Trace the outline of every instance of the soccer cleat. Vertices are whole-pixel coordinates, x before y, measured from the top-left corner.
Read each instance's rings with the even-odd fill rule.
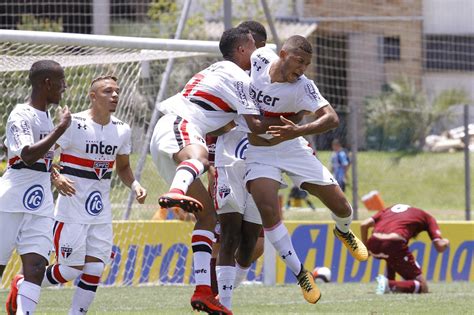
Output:
[[[17,305],[18,285],[18,281],[24,278],[24,276],[22,275],[16,275],[12,280],[10,288],[10,291],[7,297],[6,304],[6,311],[8,315],[12,315],[16,314],[17,309]]]
[[[214,295],[211,290],[200,290],[197,287],[191,299],[191,305],[193,310],[205,312],[209,314],[216,315],[232,315],[233,313],[219,302]]]
[[[384,277],[386,276],[379,274],[376,278],[377,286],[375,292],[376,294],[381,295],[386,294],[384,293],[389,293],[389,286],[387,277]]]
[[[354,234],[350,229],[348,233],[343,233],[335,227],[333,231],[335,236],[341,241],[350,252],[353,257],[360,261],[366,261],[368,258],[368,252],[366,247]]]
[[[182,209],[187,212],[192,213],[202,211],[203,207],[201,203],[192,197],[177,193],[168,192],[159,198],[159,203],[161,207],[166,208],[178,207]]]
[[[316,285],[314,281],[314,279],[311,273],[303,268],[303,265],[302,268],[300,272],[297,276],[298,284],[301,288],[304,297],[307,302],[314,304],[318,302],[321,297],[321,293],[319,289]]]

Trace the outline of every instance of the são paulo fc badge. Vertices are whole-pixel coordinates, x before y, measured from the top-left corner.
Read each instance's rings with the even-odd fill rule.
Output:
[[[226,185],[221,185],[223,186],[219,186],[218,191],[219,197],[222,199],[226,198],[229,195],[231,191],[230,187],[229,187]]]
[[[95,216],[99,215],[102,212],[103,208],[102,194],[98,191],[93,191],[88,197],[85,204],[85,209],[90,215]]]
[[[73,249],[72,248],[69,244],[64,244],[60,249],[62,257],[64,258],[68,258],[72,253]]]
[[[42,186],[40,185],[35,185],[31,187],[25,192],[25,193],[23,197],[23,204],[25,208],[32,211],[36,210],[41,206],[44,199],[44,190]]]

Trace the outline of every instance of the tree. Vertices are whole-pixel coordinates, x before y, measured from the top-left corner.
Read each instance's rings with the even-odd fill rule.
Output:
[[[373,129],[378,129],[382,133],[384,138],[395,138],[399,140],[400,144],[398,148],[421,150],[424,146],[426,137],[432,129],[435,123],[444,117],[450,118],[452,114],[449,108],[454,105],[462,104],[468,102],[468,97],[466,91],[459,89],[454,89],[444,90],[433,98],[428,97],[426,93],[417,87],[413,81],[406,77],[402,77],[389,83],[386,90],[377,96],[368,99],[366,103],[367,117],[368,126]]]

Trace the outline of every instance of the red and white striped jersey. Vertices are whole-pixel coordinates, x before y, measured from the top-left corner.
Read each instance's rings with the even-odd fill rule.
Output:
[[[101,125],[94,122],[89,115],[88,110],[72,115],[71,125],[67,132],[56,142],[61,148],[60,163],[62,167],[61,173],[75,182],[76,194],[70,197],[60,195],[56,203],[55,220],[68,223],[93,224],[111,223],[112,217],[110,195],[111,176],[117,155],[129,155],[131,151],[131,133],[129,125],[113,116],[107,125]]]
[[[160,105],[160,111],[166,114],[173,114],[178,115],[199,128],[203,134],[213,131],[222,127],[237,117],[237,114],[242,114],[259,115],[260,113],[258,109],[249,97],[249,87],[250,79],[246,72],[231,61],[220,61],[212,65],[198,73],[189,81],[181,92],[174,96],[164,101]]]
[[[286,83],[272,82],[269,74],[269,70],[272,63],[277,61],[279,57],[270,48],[262,47],[253,52],[251,58],[251,74],[250,95],[261,111],[264,116],[289,116],[303,110],[311,112],[315,112],[320,108],[329,104],[328,102],[320,93],[314,82],[303,75],[294,83]]]
[[[53,148],[42,158],[31,165],[27,165],[21,160],[20,156],[24,147],[32,145],[51,133],[54,127],[50,117],[49,112],[37,110],[28,104],[18,104],[9,115],[6,126],[6,136],[5,145],[8,151],[8,168],[0,179],[0,212],[21,212],[32,213],[36,215],[52,217],[54,207],[51,189],[50,178],[50,170],[54,156]]]

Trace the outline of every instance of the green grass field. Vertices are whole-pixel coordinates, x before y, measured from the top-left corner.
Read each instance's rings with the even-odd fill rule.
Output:
[[[464,157],[462,152],[450,153],[429,153],[407,154],[399,152],[384,152],[368,151],[358,153],[359,196],[365,194],[372,190],[378,190],[387,205],[398,203],[404,203],[422,208],[434,214],[438,220],[464,220],[464,193]],[[135,209],[132,213],[132,219],[150,219],[157,207],[156,202],[159,195],[165,192],[168,188],[155,169],[149,156],[141,182],[149,190],[149,197],[144,207]],[[316,212],[306,211],[289,211],[284,214],[287,219],[298,220],[313,220],[330,219],[329,210]],[[123,203],[128,193],[128,189],[114,189],[115,204]],[[329,168],[330,151],[319,151],[318,158]],[[359,201],[359,218],[363,219],[373,214],[365,210],[363,204]],[[114,211],[114,219],[121,219],[123,210],[116,207]],[[317,208],[324,208],[323,204],[316,198],[310,197]],[[347,199],[352,202],[352,188],[350,185],[346,191]],[[471,178],[474,178],[474,155],[471,154]],[[285,203],[290,187],[281,191]],[[133,167],[138,159],[135,155],[131,158]],[[471,185],[471,196],[473,195],[474,185]],[[288,184],[292,184],[287,178]]]
[[[244,286],[236,290],[233,308],[234,314],[329,314],[333,313],[344,314],[472,314],[474,307],[474,284],[466,282],[454,283],[430,283],[431,293],[422,295],[400,294],[390,294],[379,296],[374,293],[374,284],[321,284],[322,297],[316,306],[305,303],[299,289],[296,285],[290,285],[271,287],[265,287],[261,285]],[[189,305],[189,300],[193,290],[192,286],[155,286],[151,287],[143,287],[99,288],[96,299],[88,314],[193,314]],[[37,314],[66,314],[73,294],[73,289],[47,289],[43,290]],[[3,289],[0,293],[0,302],[3,307],[7,292]]]

